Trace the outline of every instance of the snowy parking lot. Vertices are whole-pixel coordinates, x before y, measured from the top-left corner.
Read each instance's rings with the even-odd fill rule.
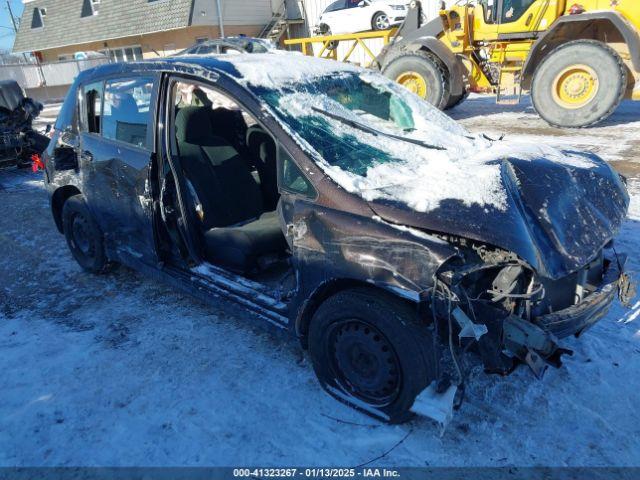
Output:
[[[607,316],[580,339],[569,339],[565,345],[575,352],[560,369],[550,369],[540,382],[523,366],[506,378],[486,375],[480,367],[475,368],[468,383],[466,400],[445,431],[429,419],[417,418],[402,426],[385,426],[336,402],[319,388],[307,356],[296,339],[272,328],[234,304],[222,299],[215,309],[123,267],[103,277],[84,273],[71,257],[63,237],[56,231],[40,176],[26,171],[0,170],[0,462],[0,466],[107,466],[360,465],[380,457],[373,465],[396,466],[640,466],[640,301],[629,311],[616,304]],[[535,115],[529,103],[512,107],[496,106],[491,97],[473,96],[449,113],[472,131],[596,152],[627,177],[633,198],[629,218],[618,238],[619,248],[629,253],[631,269],[640,271],[640,104],[627,102],[603,125],[587,130],[559,130],[550,127]],[[39,127],[55,118],[57,105],[46,108]]]

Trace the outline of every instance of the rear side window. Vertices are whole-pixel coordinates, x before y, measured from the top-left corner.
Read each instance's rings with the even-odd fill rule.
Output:
[[[340,10],[345,8],[345,0],[341,0],[334,2],[327,7],[325,11],[325,13]]]
[[[137,77],[129,79],[122,79],[115,81],[108,81],[105,86],[102,119],[102,133],[103,137],[127,143],[138,147],[147,148],[147,132],[151,117],[151,107],[153,88],[153,78]]]
[[[77,88],[72,87],[67,94],[55,123],[55,130],[62,131],[68,130],[73,132],[77,132],[77,104],[78,92]]]

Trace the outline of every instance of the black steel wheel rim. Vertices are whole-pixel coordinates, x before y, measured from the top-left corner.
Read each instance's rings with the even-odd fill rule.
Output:
[[[339,387],[347,393],[373,406],[382,407],[390,404],[396,399],[399,393],[402,381],[400,363],[396,353],[390,342],[378,329],[364,321],[355,319],[351,319],[334,323],[329,332],[327,346],[333,374]]]

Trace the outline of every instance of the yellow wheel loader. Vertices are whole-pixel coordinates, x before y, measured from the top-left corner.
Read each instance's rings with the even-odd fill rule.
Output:
[[[382,72],[441,109],[451,108],[464,100],[470,91],[495,92],[499,103],[518,103],[524,90],[530,92],[533,105],[541,117],[554,126],[565,127],[589,127],[609,117],[625,97],[640,101],[640,0],[459,0],[454,6],[441,9],[437,18],[425,23],[419,1],[412,2],[405,22],[398,31],[393,42],[383,49],[377,60]]]

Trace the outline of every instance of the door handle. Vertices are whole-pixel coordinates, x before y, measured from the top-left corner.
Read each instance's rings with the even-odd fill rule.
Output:
[[[525,23],[526,26],[529,27],[533,18],[533,13],[530,13]]]

